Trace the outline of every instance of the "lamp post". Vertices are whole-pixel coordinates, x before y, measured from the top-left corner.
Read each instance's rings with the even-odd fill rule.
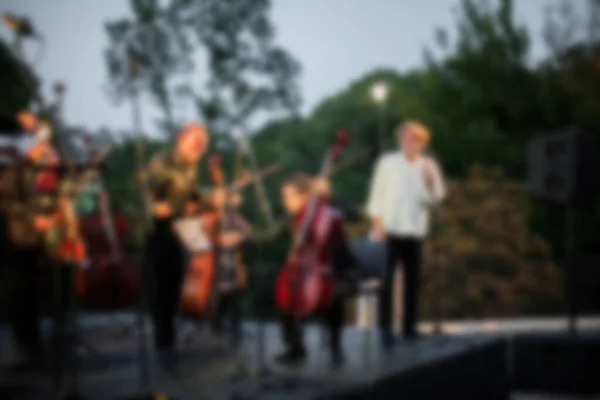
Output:
[[[381,81],[377,81],[371,86],[370,93],[371,98],[379,107],[380,117],[378,134],[376,142],[376,153],[380,155],[383,151],[384,146],[385,128],[385,108],[389,95],[389,90],[388,86],[385,82]]]
[[[68,134],[63,123],[64,121],[64,104],[66,92],[66,85],[61,82],[57,82],[52,86],[52,90],[54,97],[54,107],[53,112],[55,129],[55,133],[53,140],[59,152],[62,157],[68,157],[69,151],[69,137],[66,137]]]
[[[10,13],[4,13],[2,17],[2,21],[7,27],[13,31],[14,35],[14,40],[13,44],[14,50],[18,57],[21,58],[21,47],[22,39],[36,36],[36,33],[32,25],[28,19],[19,17]]]

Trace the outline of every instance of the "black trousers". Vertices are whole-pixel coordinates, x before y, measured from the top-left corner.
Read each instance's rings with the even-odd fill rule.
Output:
[[[333,356],[339,355],[341,351],[341,338],[344,316],[344,303],[343,298],[338,298],[327,312],[323,315],[316,317],[323,323],[327,329],[329,334],[329,345]],[[286,346],[288,351],[294,352],[297,351],[304,352],[305,348],[302,329],[303,321],[290,315],[285,314],[281,316],[281,323],[283,340]]]
[[[418,308],[422,243],[421,239],[402,237],[388,236],[386,241],[387,253],[387,261],[386,272],[381,292],[380,307],[380,324],[381,330],[384,335],[390,335],[392,326],[392,309],[393,293],[392,288],[395,269],[400,263],[403,270],[404,274],[404,285],[403,289],[404,301],[403,326],[402,325],[403,334],[407,337],[414,337],[416,334],[416,326],[418,318]]]
[[[156,347],[160,349],[171,349],[175,343],[175,317],[179,308],[183,273],[184,252],[179,240],[172,230],[170,221],[155,221],[153,232],[148,241],[148,256],[152,267],[151,282],[153,295],[151,305],[153,312],[154,335]]]
[[[9,300],[7,305],[10,324],[15,341],[22,351],[38,354],[41,350],[40,320],[41,316],[41,263],[42,251],[37,248],[14,248],[10,249],[6,272],[8,282]]]
[[[56,325],[63,326],[66,320],[67,313],[74,297],[73,266],[53,263],[45,257],[42,248],[24,248],[14,247],[10,250],[7,275],[9,287],[8,313],[13,335],[18,347],[23,351],[32,355],[39,355],[42,349],[40,325],[43,293],[50,294],[51,310]]]
[[[241,309],[241,304],[242,290],[237,289],[219,294],[217,300],[215,314],[212,322],[214,330],[219,333],[222,332],[224,323],[229,323],[230,327],[231,337],[233,345],[236,346],[240,343],[242,334],[241,325],[242,320]]]

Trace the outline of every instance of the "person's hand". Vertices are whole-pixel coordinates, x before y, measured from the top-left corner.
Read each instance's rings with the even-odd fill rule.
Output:
[[[319,195],[324,196],[328,196],[330,193],[330,187],[329,183],[327,179],[322,177],[319,177],[313,180],[314,189]]]
[[[213,192],[211,196],[211,201],[214,207],[219,208],[220,208],[224,207],[227,199],[227,194],[225,189],[221,188],[216,188]]]
[[[376,241],[377,242],[381,242],[385,241],[386,237],[385,229],[384,229],[383,225],[380,220],[375,220],[373,221],[372,232],[372,240]]]
[[[158,218],[167,218],[171,216],[172,214],[172,210],[169,204],[165,202],[161,202],[154,205],[154,215]]]
[[[219,238],[219,244],[224,247],[227,248],[231,248],[239,246],[243,241],[244,239],[243,235],[237,232],[228,232],[221,234]]]
[[[34,220],[34,225],[36,230],[40,232],[45,232],[49,230],[51,228],[52,224],[52,220],[50,217],[44,216],[36,216]]]
[[[423,180],[427,189],[432,191],[434,184],[434,174],[433,167],[432,163],[428,160],[427,159],[422,169],[423,179]]]

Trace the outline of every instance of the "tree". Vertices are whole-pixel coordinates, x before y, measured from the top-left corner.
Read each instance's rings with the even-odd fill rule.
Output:
[[[515,177],[523,176],[525,168],[524,145],[536,132],[562,125],[568,119],[563,110],[549,94],[545,79],[530,66],[529,57],[530,40],[526,27],[517,25],[514,17],[513,2],[509,0],[498,1],[495,7],[486,1],[462,0],[459,17],[456,38],[453,43],[448,39],[449,35],[444,29],[438,33],[438,43],[444,55],[438,62],[431,51],[426,54],[429,61],[429,69],[435,76],[439,90],[428,100],[434,114],[444,116],[432,126],[438,133],[435,140],[449,150],[441,161],[451,169],[464,175],[473,161],[490,166],[504,166],[506,173]],[[476,153],[477,160],[463,160],[466,147]]]
[[[548,9],[545,30],[545,41],[551,54],[546,67],[553,72],[556,77],[556,82],[565,93],[572,124],[596,133],[600,132],[600,114],[598,110],[598,104],[600,100],[600,0],[587,0],[587,7],[583,13],[578,11],[572,2],[563,1],[558,7]]]
[[[247,129],[243,126],[248,120],[261,111],[276,112],[280,110],[293,113],[297,111],[301,101],[297,79],[300,72],[300,65],[288,52],[274,43],[275,33],[268,16],[270,0],[188,0],[177,2],[174,6],[180,14],[186,16],[182,23],[191,30],[207,51],[209,74],[205,90],[193,91],[199,110],[213,132],[230,132],[237,128]]]
[[[5,115],[13,115],[29,107],[32,102],[36,97],[37,89],[39,82],[33,71],[21,61],[17,59],[8,45],[4,42],[0,40],[0,84],[3,89],[0,94],[0,114]]]
[[[163,112],[166,120],[161,127],[171,138],[176,132],[176,122],[173,115],[170,78],[189,71],[192,66],[191,57],[192,47],[190,42],[180,30],[176,11],[171,7],[160,7],[158,0],[130,0],[133,19],[124,18],[106,23],[106,32],[109,36],[110,46],[105,52],[109,76],[111,93],[114,100],[118,102],[131,94],[134,79],[140,91],[148,91]]]

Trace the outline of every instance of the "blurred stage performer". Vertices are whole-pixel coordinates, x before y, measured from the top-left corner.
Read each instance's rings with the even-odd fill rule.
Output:
[[[53,242],[53,236],[67,232],[58,223],[65,220],[59,210],[65,211],[74,192],[73,180],[61,178],[58,172],[60,160],[50,141],[51,127],[45,122],[39,121],[32,114],[24,113],[19,115],[17,125],[23,132],[20,152],[12,162],[5,167],[0,176],[0,185],[2,192],[0,198],[1,211],[6,215],[8,236],[7,257],[9,289],[10,294],[9,315],[13,333],[19,349],[26,363],[39,361],[42,354],[42,346],[40,332],[41,281],[51,271],[42,269],[49,264],[64,261],[58,259],[63,241]],[[67,268],[58,268],[59,278],[65,290],[56,294],[61,310],[66,311],[67,289],[72,289],[68,281],[71,274]],[[7,129],[12,123],[2,123],[3,129]],[[56,168],[42,170],[41,166]]]
[[[149,259],[152,264],[154,298],[153,311],[153,320],[155,332],[155,345],[164,357],[173,355],[175,340],[175,331],[174,318],[178,310],[185,258],[185,251],[172,226],[176,219],[185,215],[185,208],[197,186],[197,172],[199,164],[209,145],[209,133],[201,124],[190,124],[180,132],[172,149],[158,154],[150,161],[148,174],[153,220],[153,229],[147,242]]]
[[[343,311],[344,289],[344,283],[349,268],[354,264],[345,235],[344,221],[341,213],[329,206],[329,200],[330,190],[327,181],[322,178],[314,179],[304,173],[298,173],[286,180],[281,189],[282,202],[286,211],[293,217],[294,235],[300,227],[304,213],[313,193],[318,193],[321,199],[309,230],[310,241],[320,248],[331,252],[332,265],[328,266],[334,275],[336,283],[336,296],[334,302],[325,315],[318,315],[314,317],[322,318],[329,331],[329,342],[333,366],[338,365],[343,362],[343,357],[341,345],[341,338],[344,315]],[[285,352],[278,356],[276,361],[285,364],[293,364],[304,360],[306,356],[306,350],[302,334],[302,321],[294,316],[283,314],[281,319],[283,339],[286,346]]]
[[[382,155],[376,164],[372,178],[366,211],[372,220],[373,235],[375,240],[385,242],[387,249],[387,266],[380,304],[380,325],[383,345],[387,347],[393,344],[394,338],[391,332],[392,297],[392,287],[395,268],[401,263],[404,273],[404,293],[403,336],[409,340],[418,337],[416,327],[418,316],[419,282],[422,243],[428,233],[429,225],[429,208],[439,203],[445,196],[445,187],[442,172],[436,161],[424,153],[431,139],[429,131],[420,123],[411,121],[400,125],[396,130],[399,149],[393,152]]]
[[[234,347],[238,345],[241,339],[241,296],[247,284],[247,273],[241,248],[246,239],[250,236],[253,230],[249,223],[244,219],[239,210],[243,201],[242,196],[238,191],[225,198],[224,218],[221,224],[221,232],[219,242],[220,250],[217,271],[217,290],[219,291],[213,323],[213,328],[217,334],[222,332],[223,324],[227,319],[230,324],[231,337]]]

